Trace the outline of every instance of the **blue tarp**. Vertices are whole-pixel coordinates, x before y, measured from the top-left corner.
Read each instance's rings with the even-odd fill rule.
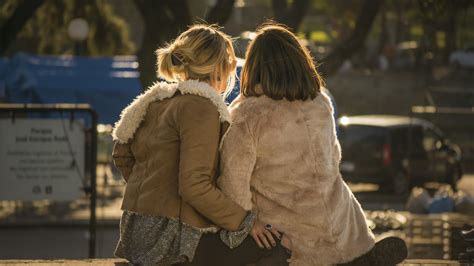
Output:
[[[139,80],[138,64],[134,56],[99,58],[63,56],[42,56],[22,53],[18,53],[10,59],[0,58],[0,98],[5,98],[7,102],[16,103],[89,103],[99,113],[99,123],[111,124],[117,121],[121,110],[131,102],[141,91],[141,84]],[[244,63],[244,59],[239,59],[237,65],[237,75],[235,87],[226,96],[226,103],[230,104],[240,93],[240,71]]]
[[[2,84],[4,84],[6,101],[13,103],[88,103],[95,109],[99,116],[99,122],[109,124],[113,123],[118,120],[121,110],[133,100],[141,91],[141,85],[139,79],[138,64],[134,56],[101,58],[62,56],[43,56],[20,53],[7,60],[0,58],[0,98]]]

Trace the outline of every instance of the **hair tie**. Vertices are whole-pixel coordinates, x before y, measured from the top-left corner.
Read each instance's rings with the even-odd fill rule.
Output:
[[[174,53],[172,53],[171,58],[172,56],[171,60],[172,58],[172,64],[176,66],[184,65],[188,65],[188,62],[183,58],[179,56]]]

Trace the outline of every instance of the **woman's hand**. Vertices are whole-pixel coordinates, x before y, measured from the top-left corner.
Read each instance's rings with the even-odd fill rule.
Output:
[[[272,228],[268,228],[268,226],[260,221],[259,220],[255,220],[255,221],[252,228],[250,233],[253,238],[257,244],[260,248],[264,248],[271,249],[272,245],[274,247],[276,246],[276,242],[273,237],[281,238],[281,235],[276,229]]]

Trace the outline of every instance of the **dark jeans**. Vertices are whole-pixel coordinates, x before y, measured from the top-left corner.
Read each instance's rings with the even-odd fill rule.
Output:
[[[290,257],[285,248],[283,248],[278,240],[277,245],[270,250],[264,249],[260,249],[251,236],[248,236],[238,247],[231,249],[224,244],[220,239],[219,234],[204,234],[202,237],[196,250],[193,262],[177,264],[181,266],[196,265],[211,266],[216,265],[237,266],[249,264],[254,264],[258,266],[271,266],[288,265],[287,261]]]

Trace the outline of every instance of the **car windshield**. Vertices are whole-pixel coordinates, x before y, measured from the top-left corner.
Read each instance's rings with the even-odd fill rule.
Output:
[[[349,153],[352,151],[357,151],[372,152],[377,151],[381,147],[385,140],[385,130],[379,127],[362,125],[348,125],[340,127],[339,132],[339,138],[342,148],[345,153]]]

